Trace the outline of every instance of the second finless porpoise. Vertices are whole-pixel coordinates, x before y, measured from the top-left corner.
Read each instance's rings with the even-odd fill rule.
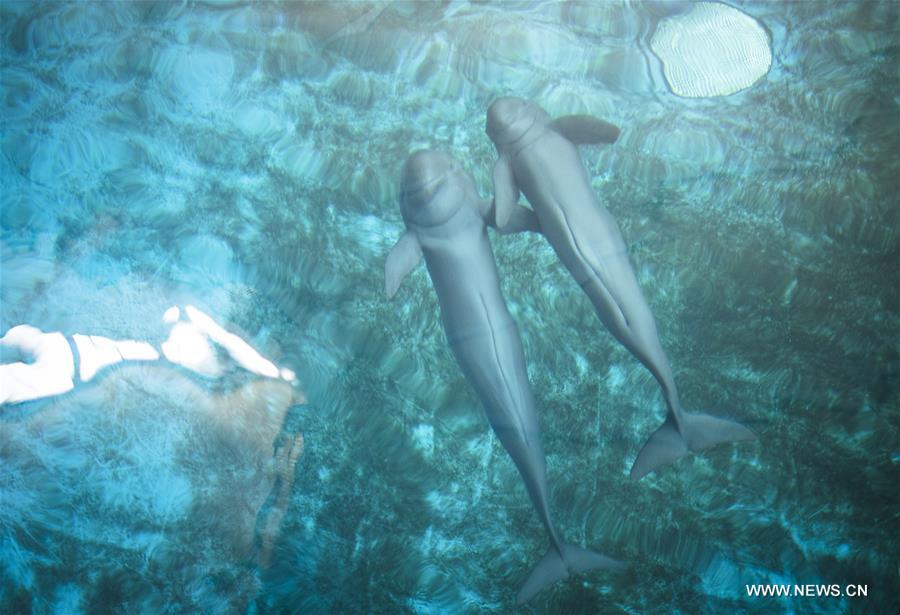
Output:
[[[646,442],[633,464],[631,476],[636,479],[693,451],[704,449],[719,443],[754,439],[753,432],[738,423],[704,414],[686,412],[682,409],[669,362],[660,344],[653,316],[643,296],[628,258],[626,247],[617,223],[595,194],[577,148],[580,143],[613,143],[619,135],[619,128],[591,116],[567,116],[553,121],[545,111],[533,103],[518,98],[506,97],[495,101],[488,110],[486,132],[496,146],[499,157],[493,173],[497,227],[502,228],[516,206],[521,189],[537,215],[541,230],[566,268],[587,294],[603,324],[653,375],[662,389],[668,410],[665,422]]]

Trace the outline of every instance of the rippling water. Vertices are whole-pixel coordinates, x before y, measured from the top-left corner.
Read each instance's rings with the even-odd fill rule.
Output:
[[[446,346],[433,290],[424,269],[413,274],[392,302],[383,297],[383,259],[403,230],[397,203],[399,169],[411,150],[429,146],[453,153],[488,194],[494,151],[483,130],[486,106],[501,94],[532,98],[553,116],[590,112],[623,128],[616,145],[582,150],[597,192],[621,225],[645,296],[653,309],[686,406],[738,417],[758,433],[759,442],[708,450],[635,483],[626,474],[640,446],[663,417],[663,403],[649,374],[611,338],[541,236],[492,236],[505,294],[521,330],[547,451],[553,510],[564,536],[628,561],[626,573],[578,576],[538,595],[522,612],[889,612],[898,596],[898,422],[900,418],[899,17],[897,2],[731,2],[761,23],[771,40],[772,69],[756,84],[731,96],[688,99],[672,94],[649,42],[659,23],[689,11],[689,3],[612,1],[593,3],[1,3],[0,8],[2,331],[25,322],[46,331],[160,342],[169,332],[162,316],[171,305],[195,305],[300,380],[292,385],[231,368],[215,379],[153,364],[120,366],[65,395],[0,408],[0,611],[18,613],[396,613],[505,612],[546,541],[516,473]],[[868,584],[869,598],[749,598],[746,583]]]

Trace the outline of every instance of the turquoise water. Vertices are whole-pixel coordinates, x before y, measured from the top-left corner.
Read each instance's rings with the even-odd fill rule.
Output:
[[[431,146],[455,155],[487,196],[495,153],[483,130],[487,105],[501,94],[530,98],[554,116],[589,112],[623,128],[617,144],[581,150],[597,193],[618,221],[687,408],[735,417],[757,431],[758,442],[714,448],[633,483],[626,475],[640,447],[664,416],[664,403],[651,376],[606,331],[543,237],[491,235],[505,294],[521,332],[547,453],[552,508],[563,536],[627,561],[626,571],[576,576],[541,593],[518,611],[541,613],[890,613],[900,595],[897,485],[900,460],[900,229],[896,196],[900,190],[900,27],[896,2],[731,2],[761,23],[771,38],[772,67],[754,86],[726,97],[680,98],[671,92],[649,42],[659,22],[686,13],[685,3],[611,2],[594,3],[1,3],[0,333],[23,323],[48,331],[161,344],[172,332],[163,315],[170,306],[195,306],[298,380],[259,377],[219,348],[214,377],[161,362],[114,365],[65,394],[0,407],[0,612],[21,613],[454,613],[514,611],[515,591],[546,548],[546,539],[517,475],[447,347],[433,289],[424,267],[412,274],[392,301],[384,298],[383,260],[403,230],[397,202],[399,170],[411,150]],[[760,583],[867,585],[869,597],[748,597],[745,585]]]

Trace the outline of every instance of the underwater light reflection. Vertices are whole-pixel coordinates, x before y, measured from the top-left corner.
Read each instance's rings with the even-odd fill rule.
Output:
[[[113,472],[114,479],[101,481],[109,501],[118,502],[125,496],[144,503],[151,510],[170,510],[173,519],[184,513],[197,517],[209,516],[202,511],[216,510],[219,515],[204,535],[229,553],[229,558],[249,558],[260,571],[270,568],[291,500],[295,469],[304,449],[304,435],[287,419],[291,409],[306,405],[306,398],[292,369],[277,367],[237,334],[230,333],[202,310],[190,305],[166,309],[161,320],[172,327],[167,338],[157,347],[150,342],[77,333],[68,335],[58,331],[47,332],[28,324],[13,326],[0,340],[0,406],[59,396],[93,380],[107,367],[123,364],[176,366],[209,379],[226,375],[228,362],[219,357],[223,353],[241,368],[262,378],[252,378],[236,387],[217,392],[201,390],[188,378],[161,379],[158,371],[145,374],[129,385],[135,393],[154,390],[152,383],[166,383],[193,401],[190,414],[205,424],[204,432],[183,441],[188,450],[202,451],[208,461],[200,466],[213,469],[212,477],[205,471],[192,479],[191,464],[157,443],[158,465],[165,469],[155,480],[156,491],[152,488],[135,492],[129,459],[121,459],[114,467],[99,460],[106,455],[92,454],[96,462],[84,467],[85,482],[93,485],[104,472]],[[114,422],[120,428],[135,430],[141,419],[135,416]],[[181,440],[177,417],[171,416],[174,431],[164,440],[170,445]],[[257,581],[250,580],[245,598],[249,600],[258,590]],[[107,380],[91,393],[103,396],[111,390]],[[57,421],[45,414],[32,424],[52,425]],[[152,430],[146,426],[135,432],[152,440]],[[94,451],[97,442],[84,444],[85,451]],[[228,476],[216,478],[217,469]]]
[[[0,404],[13,403],[66,393],[74,388],[74,360],[72,351],[65,337],[60,332],[46,333],[29,325],[20,325],[10,329],[0,340],[0,346],[4,351],[15,350],[33,356],[35,361],[28,363],[19,361],[0,365]]]
[[[106,337],[76,333],[71,336],[74,347],[62,332],[45,332],[31,325],[23,324],[11,328],[0,340],[0,348],[6,353],[16,352],[30,357],[31,361],[11,361],[0,364],[0,404],[18,403],[62,394],[71,391],[75,385],[74,376],[77,356],[80,383],[88,383],[104,368],[127,362],[151,362],[160,360],[160,354],[150,342],[131,340],[113,340]],[[292,384],[296,383],[296,374],[288,368],[280,368],[264,357],[239,336],[227,331],[207,314],[190,304],[184,308],[188,320],[181,320],[181,311],[176,305],[167,309],[162,320],[173,325],[169,337],[159,346],[167,363],[182,367],[205,377],[216,378],[224,373],[225,367],[218,358],[213,344],[220,346],[234,362],[247,371],[267,378],[280,379]]]

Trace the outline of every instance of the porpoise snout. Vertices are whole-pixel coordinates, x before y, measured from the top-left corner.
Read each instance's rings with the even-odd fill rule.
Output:
[[[451,187],[459,183],[461,167],[455,159],[440,151],[425,149],[414,152],[404,165],[401,175],[400,206],[405,222],[430,226],[446,220],[459,204],[454,202],[446,203],[448,192],[443,189],[449,177]],[[444,196],[438,199],[434,198],[440,190]]]
[[[454,166],[455,162],[450,156],[442,152],[423,148],[412,153],[403,167],[401,178],[401,187],[404,192],[414,191],[444,176],[448,170]]]
[[[521,137],[531,126],[535,120],[535,110],[526,100],[516,97],[503,97],[494,101],[490,106],[487,113],[486,132],[494,143],[509,143]]]

